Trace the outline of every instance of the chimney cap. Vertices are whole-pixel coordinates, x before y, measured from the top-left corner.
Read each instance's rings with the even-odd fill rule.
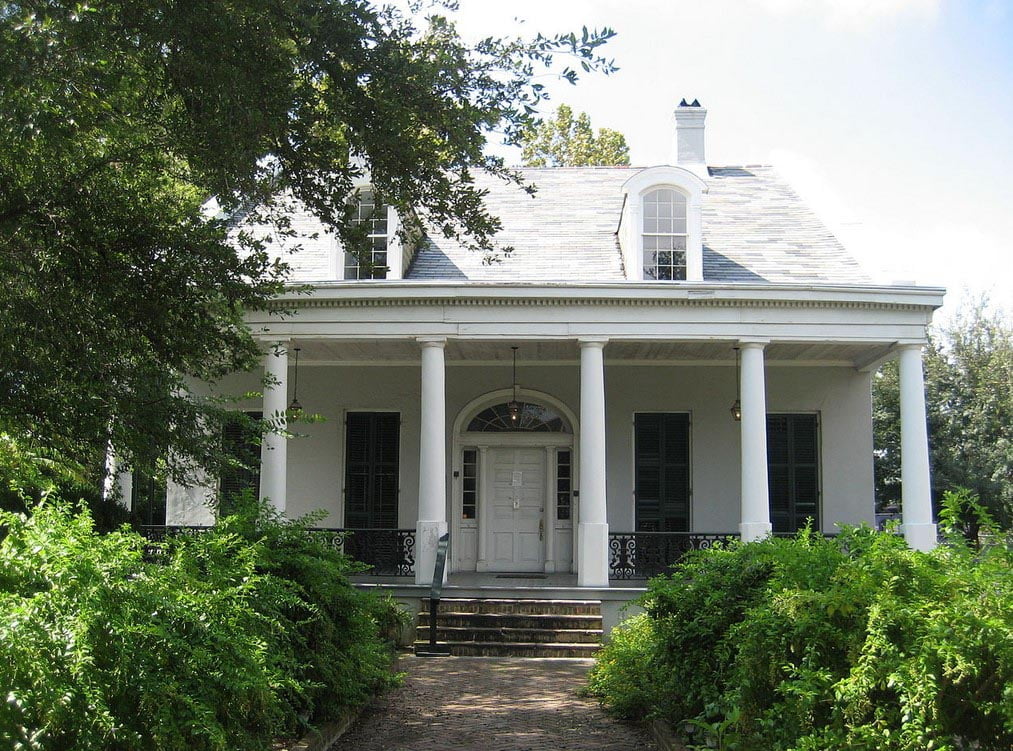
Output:
[[[679,104],[679,107],[690,107],[699,108],[702,106],[697,99],[693,99],[692,103],[687,103],[686,98],[683,98]]]

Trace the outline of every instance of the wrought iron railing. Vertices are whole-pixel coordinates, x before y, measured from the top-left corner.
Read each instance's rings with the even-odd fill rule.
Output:
[[[621,580],[649,578],[665,572],[691,550],[704,549],[721,546],[731,538],[737,538],[739,533],[659,532],[631,532],[627,533],[609,533],[609,577]]]
[[[309,533],[326,537],[327,543],[340,550],[353,559],[370,566],[367,574],[379,576],[413,576],[415,564],[415,529],[358,529],[336,528],[310,528]],[[205,526],[159,525],[142,525],[138,531],[152,543],[145,551],[147,558],[157,559],[159,552],[157,544],[172,536],[200,534],[210,528]]]
[[[352,558],[373,567],[366,573],[379,576],[412,576],[415,571],[415,529],[372,529],[341,529],[319,530],[340,534],[343,541],[343,552]]]

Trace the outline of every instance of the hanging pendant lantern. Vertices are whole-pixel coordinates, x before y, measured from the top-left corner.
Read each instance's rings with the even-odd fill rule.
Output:
[[[512,424],[517,425],[519,421],[521,412],[521,405],[517,398],[517,377],[516,364],[518,347],[513,345],[513,375],[512,382],[513,398],[508,404],[508,412]]]
[[[293,398],[288,408],[289,413],[298,413],[302,412],[303,408],[297,397],[298,381],[299,354],[302,349],[296,346],[293,350],[295,355],[293,393]]]
[[[740,396],[740,349],[735,346],[736,370],[736,398],[730,409],[730,413],[734,421],[741,421],[742,415]]]

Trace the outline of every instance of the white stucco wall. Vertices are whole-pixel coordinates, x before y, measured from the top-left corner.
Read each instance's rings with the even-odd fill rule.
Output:
[[[730,366],[630,365],[606,364],[606,401],[608,473],[608,522],[613,531],[633,530],[633,415],[639,411],[691,412],[693,531],[734,532],[739,524],[739,424],[732,420],[728,410],[735,397],[735,370]],[[306,410],[323,416],[324,422],[291,426],[300,435],[289,442],[288,515],[297,516],[322,508],[329,514],[320,524],[337,527],[341,522],[344,438],[343,414],[347,411],[399,411],[402,417],[399,527],[414,528],[417,508],[420,398],[420,367],[410,365],[372,366],[302,365],[299,374],[299,398]],[[833,532],[835,523],[873,522],[873,485],[870,375],[848,367],[807,367],[775,366],[767,368],[767,403],[769,412],[816,412],[820,414],[821,444],[822,529]],[[447,419],[448,453],[453,469],[459,469],[460,458],[452,456],[452,425],[463,407],[483,394],[511,386],[510,365],[449,365],[447,371]],[[579,376],[577,363],[545,365],[520,365],[517,378],[523,387],[551,394],[579,414]],[[177,523],[206,523],[207,515],[178,487],[170,495],[170,519]],[[260,387],[257,374],[244,374],[225,380],[220,389],[236,393]],[[242,407],[259,410],[259,402],[246,402]],[[448,493],[457,492],[453,478],[448,483]]]

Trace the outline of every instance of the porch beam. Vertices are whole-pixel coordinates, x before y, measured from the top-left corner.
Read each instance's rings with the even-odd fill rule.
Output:
[[[930,550],[937,546],[937,528],[932,515],[928,445],[924,389],[924,381],[921,344],[901,345],[899,363],[901,434],[902,529],[906,540],[911,549]]]
[[[874,372],[882,365],[895,357],[896,353],[897,341],[877,349],[872,353],[858,359],[854,362],[855,369],[860,372]]]
[[[421,345],[421,419],[418,516],[416,531],[416,584],[432,584],[439,537],[447,531],[446,495],[446,434],[445,337],[425,337],[417,339]]]
[[[271,421],[278,430],[284,430],[286,426],[288,360],[287,338],[269,340],[263,359],[265,379],[263,390],[263,419]],[[269,431],[262,436],[261,457],[260,498],[269,500],[278,511],[284,514],[287,503],[287,439],[277,431]]]
[[[606,441],[604,359],[603,350],[608,338],[595,337],[580,339],[580,448],[581,452],[579,472],[580,483],[579,494],[580,519],[578,527],[578,587],[608,587],[608,535],[606,493]]]
[[[745,542],[768,536],[772,530],[769,507],[766,431],[765,379],[764,354],[765,341],[740,341],[741,355],[740,395],[741,405],[741,494],[740,535]]]

